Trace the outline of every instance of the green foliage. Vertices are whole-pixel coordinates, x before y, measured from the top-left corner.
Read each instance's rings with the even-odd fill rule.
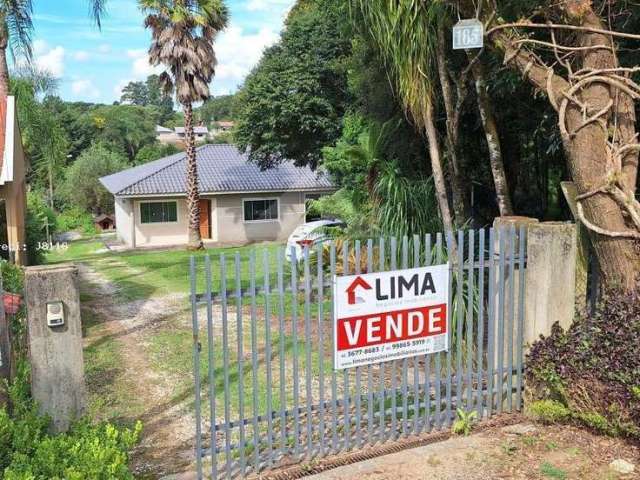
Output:
[[[58,214],[56,218],[56,229],[58,232],[79,231],[88,235],[95,234],[96,230],[93,215],[78,207],[71,207]]]
[[[49,418],[39,415],[37,407],[30,396],[29,383],[29,370],[27,364],[23,362],[18,367],[18,374],[13,384],[9,386],[9,396],[12,407],[11,414],[4,408],[0,410],[0,470],[5,480],[42,480],[55,479],[59,480],[110,479],[134,479],[128,467],[128,453],[138,440],[142,425],[137,423],[134,429],[120,429],[110,424],[92,425],[88,420],[81,420],[67,433],[53,436],[47,433]]]
[[[56,217],[55,213],[46,203],[42,195],[36,191],[27,192],[27,202],[26,223],[25,227],[26,233],[26,247],[28,263],[31,265],[36,265],[42,263],[44,250],[39,248],[39,243],[49,241],[47,234],[51,235],[55,234]]]
[[[637,353],[637,346],[640,341],[640,284],[634,292],[615,291],[609,292],[593,314],[581,315],[566,332],[556,324],[550,336],[541,339],[533,345],[527,359],[527,386],[533,398],[562,404],[569,413],[571,419],[604,433],[640,438],[640,403],[637,396],[638,380],[640,369],[640,358]]]
[[[67,169],[65,181],[62,187],[62,194],[69,204],[86,211],[90,211],[96,214],[113,212],[113,197],[99,181],[100,177],[119,171],[127,167],[126,161],[121,155],[111,152],[103,144],[95,144],[88,149]]]
[[[457,417],[452,426],[452,433],[458,435],[467,436],[471,434],[473,427],[474,422],[477,417],[477,411],[474,410],[466,413],[462,408],[458,408],[456,412],[457,413]]]
[[[373,235],[375,227],[371,220],[371,208],[368,204],[354,203],[354,191],[344,188],[332,194],[310,202],[312,208],[321,214],[322,217],[329,218],[336,218],[342,220],[348,225],[344,235],[349,237],[362,238]]]
[[[534,402],[528,406],[527,411],[529,415],[530,415],[538,421],[548,424],[553,424],[566,422],[571,417],[571,412],[566,406],[559,402],[554,400],[540,400]]]
[[[315,168],[321,160],[323,147],[331,144],[340,136],[340,123],[349,103],[345,63],[350,53],[350,41],[344,30],[348,17],[344,2],[337,0],[316,0],[307,2],[304,8],[298,8],[291,12],[280,42],[266,50],[260,63],[247,78],[236,102],[239,106],[235,136],[239,148],[249,152],[251,160],[266,168],[288,159],[299,165],[309,165]]]
[[[208,143],[217,144],[234,144],[234,140],[233,133],[232,131],[228,131],[224,132],[221,132],[215,135],[215,137]]]
[[[540,472],[544,477],[552,479],[561,480],[565,480],[567,477],[567,473],[563,470],[547,462],[543,462],[540,467]]]
[[[433,180],[422,178],[411,180],[400,176],[398,172],[389,168],[380,177],[375,188],[376,200],[378,204],[376,210],[377,222],[381,231],[386,234],[400,237],[405,236],[420,235],[437,232],[441,229]]]
[[[135,105],[118,105],[101,107],[92,111],[85,120],[89,122],[94,130],[98,141],[110,146],[112,150],[124,153],[132,161],[142,147],[155,142],[155,128],[160,118],[158,109],[154,107],[143,107]]]
[[[359,0],[354,2],[372,42],[376,45],[387,65],[404,106],[418,126],[424,127],[426,107],[433,102],[434,76],[434,53],[436,42],[436,24],[444,19],[443,2],[426,2],[415,0],[410,0],[399,2],[390,2],[383,0]]]
[[[207,125],[211,125],[213,122],[234,120],[235,118],[237,108],[236,99],[236,95],[222,95],[212,97],[205,101],[202,106],[195,110],[194,111],[195,118],[199,121],[203,122]]]
[[[172,155],[181,151],[181,149],[172,144],[163,145],[157,142],[143,147],[142,147],[136,156],[134,162],[136,165],[140,165]]]
[[[151,75],[144,81],[134,81],[130,82],[122,89],[121,102],[126,104],[142,106],[155,106],[159,111],[158,123],[162,124],[173,115],[173,101],[170,95],[165,94],[162,90],[158,75]]]
[[[4,291],[15,293],[22,293],[24,285],[24,271],[18,266],[5,260],[0,260],[0,274],[2,277],[2,287]]]
[[[39,100],[41,96],[52,93],[57,87],[57,81],[45,72],[41,72],[33,68],[24,68],[17,71],[11,79],[11,92],[16,98],[18,120],[21,130],[23,146],[30,165],[28,172],[30,182],[36,188],[47,189],[50,193],[54,191],[61,177],[69,147],[69,142],[66,132],[59,124],[55,115]]]

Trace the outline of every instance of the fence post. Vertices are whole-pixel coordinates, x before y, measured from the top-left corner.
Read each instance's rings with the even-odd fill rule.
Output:
[[[517,354],[522,346],[518,337],[518,327],[523,310],[521,303],[521,289],[527,287],[521,285],[518,256],[521,242],[526,242],[526,238],[521,238],[522,227],[527,228],[538,223],[537,219],[519,216],[497,217],[494,221],[494,266],[496,273],[495,279],[494,298],[490,300],[494,303],[494,317],[493,321],[495,345],[493,360],[497,375],[496,384],[500,393],[505,385],[509,392],[504,396],[501,392],[498,396],[497,412],[501,412],[504,402],[510,412],[513,402],[511,389],[513,381],[513,369],[517,361]]]
[[[549,335],[553,324],[557,322],[565,329],[569,327],[573,321],[575,313],[576,282],[577,229],[575,223],[545,222],[529,225],[528,230],[525,308],[525,345],[531,345],[542,335]]]
[[[77,267],[70,265],[29,267],[25,270],[25,297],[26,301],[32,384],[32,394],[39,406],[40,411],[49,415],[52,419],[51,431],[56,432],[66,431],[73,420],[81,416],[84,412],[86,400],[82,343],[82,335]],[[64,314],[64,324],[57,324],[54,319],[62,318],[60,313]],[[49,310],[51,323],[56,325],[50,326],[47,318]]]

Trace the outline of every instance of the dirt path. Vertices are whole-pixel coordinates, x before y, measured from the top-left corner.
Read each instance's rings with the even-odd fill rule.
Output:
[[[136,475],[145,478],[158,478],[171,473],[179,472],[193,463],[193,440],[195,420],[185,404],[189,399],[175,391],[175,379],[157,372],[145,351],[145,336],[168,320],[184,314],[186,299],[184,295],[173,295],[123,303],[118,301],[118,287],[86,265],[79,265],[83,292],[87,294],[89,299],[82,307],[91,310],[104,327],[96,335],[85,338],[87,344],[103,341],[108,337],[118,342],[121,355],[123,374],[132,386],[127,394],[132,402],[143,406],[142,421],[144,426],[141,443],[133,454],[133,468]]]
[[[421,480],[425,479],[442,480],[541,479],[574,480],[623,480],[640,478],[640,449],[621,440],[594,435],[584,430],[563,426],[549,427],[524,423],[506,427],[494,427],[468,437],[453,437],[445,441],[399,452],[330,470],[306,478],[310,480],[389,480]],[[622,459],[636,465],[636,472],[624,476],[611,469],[608,464],[617,459]]]

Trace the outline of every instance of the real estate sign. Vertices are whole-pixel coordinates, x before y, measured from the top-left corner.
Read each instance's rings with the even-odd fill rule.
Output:
[[[449,278],[449,266],[445,265],[348,276],[334,277],[333,287],[334,311],[334,368],[337,370],[448,350]]]

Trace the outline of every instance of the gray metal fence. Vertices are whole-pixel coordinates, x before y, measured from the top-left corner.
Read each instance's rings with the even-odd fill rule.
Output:
[[[523,381],[523,346],[526,231],[513,228],[504,230],[484,230],[422,236],[356,241],[334,241],[304,249],[301,259],[288,259],[282,246],[258,247],[249,253],[240,250],[213,257],[191,258],[191,294],[194,341],[193,355],[195,380],[196,454],[199,478],[236,478],[312,458],[334,454],[421,433],[450,428],[458,410],[476,411],[479,419],[521,408]],[[450,265],[449,351],[339,371],[333,370],[333,338],[332,276],[441,264]]]

